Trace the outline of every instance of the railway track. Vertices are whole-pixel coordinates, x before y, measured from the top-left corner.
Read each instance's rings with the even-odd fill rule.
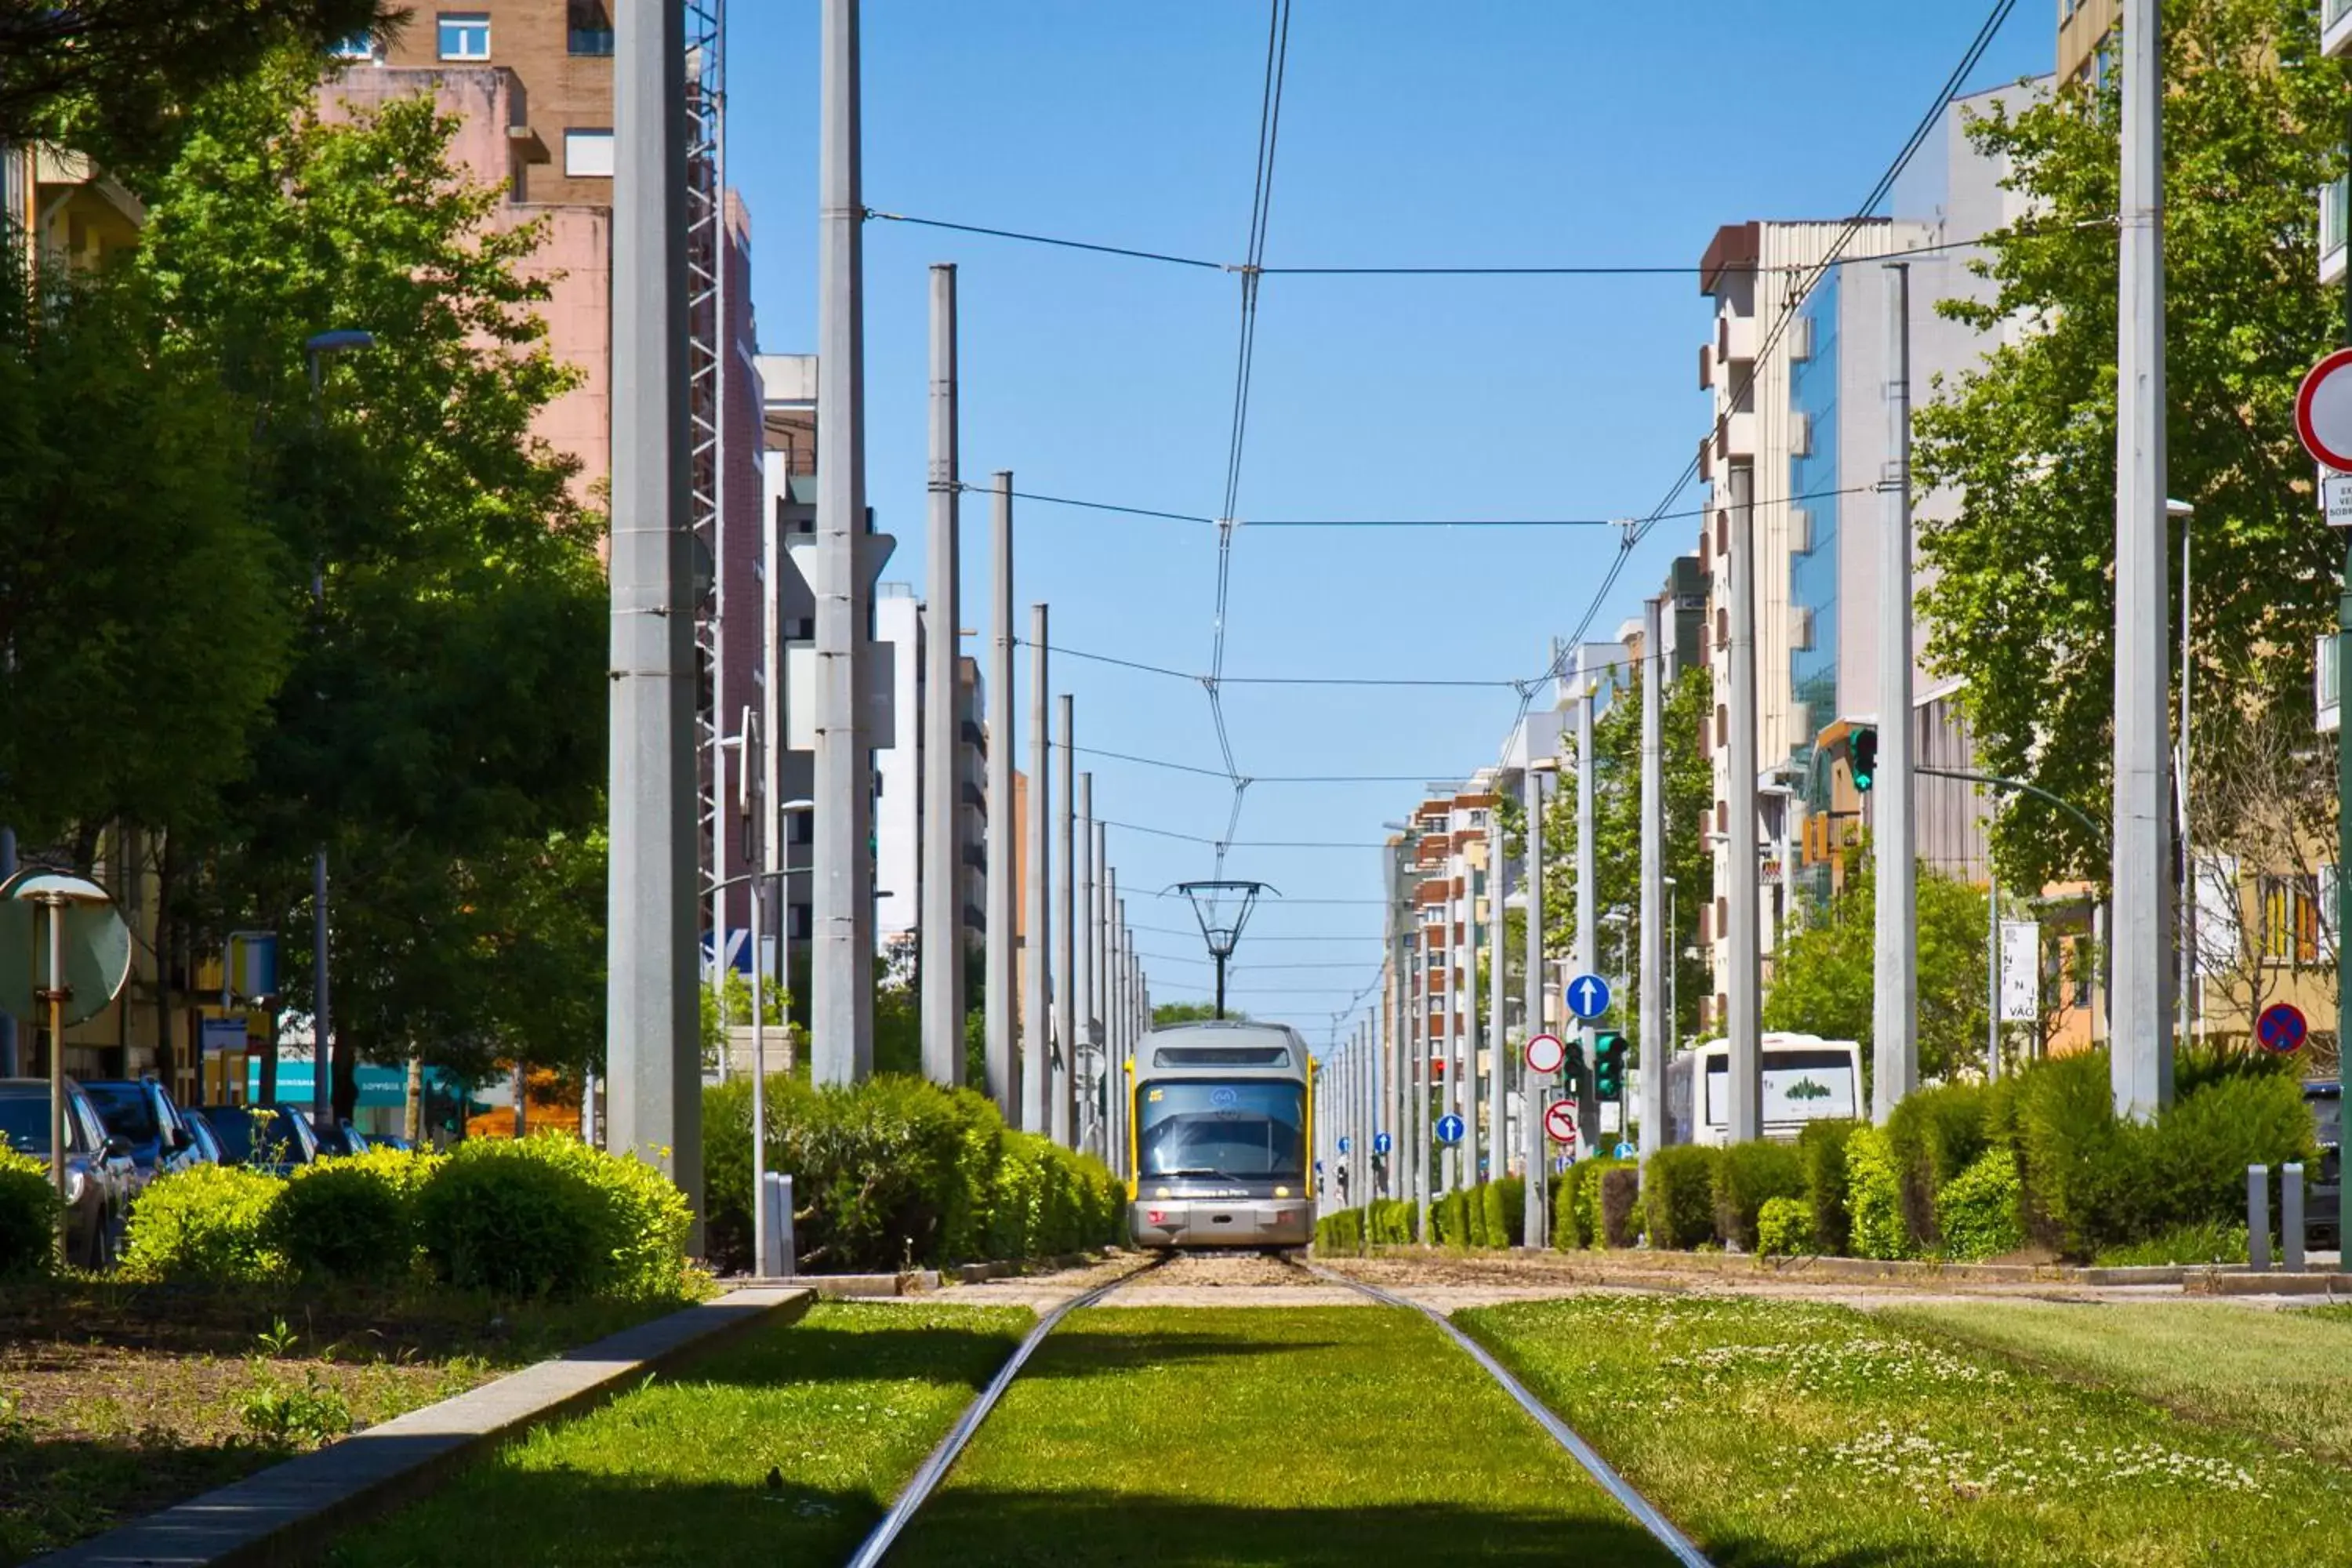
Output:
[[[1418,1312],[1430,1320],[1500,1386],[1628,1515],[1684,1568],[1713,1568],[1706,1555],[1670,1520],[1484,1348],[1431,1307],[1314,1266],[1297,1257],[1166,1254],[1116,1279],[1070,1297],[1047,1310],[924,1462],[850,1561],[850,1568],[877,1568],[918,1515],[1038,1347],[1071,1312],[1106,1301],[1119,1291],[1149,1279],[1155,1287],[1230,1289],[1241,1296],[1254,1288],[1318,1285],[1353,1293],[1382,1306]]]

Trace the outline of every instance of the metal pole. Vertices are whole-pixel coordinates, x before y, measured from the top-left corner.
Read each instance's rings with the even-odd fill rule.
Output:
[[[1667,662],[1664,654],[1664,605],[1660,597],[1644,601],[1642,671],[1639,932],[1639,996],[1640,1136],[1636,1149],[1643,1164],[1664,1142],[1664,1086],[1673,1033],[1666,1012],[1666,978],[1661,964],[1668,963],[1671,938],[1664,927],[1663,694]]]
[[[0,1077],[21,1076],[22,1063],[17,1018],[0,1008]],[[12,878],[18,869],[18,852],[16,837],[14,828],[0,826],[0,882]],[[202,1063],[199,1059],[197,1069],[201,1081]]]
[[[1057,1145],[1076,1146],[1076,887],[1074,877],[1078,847],[1075,819],[1074,696],[1065,691],[1057,699],[1060,741],[1052,804],[1055,831],[1052,866],[1052,973],[1055,1067],[1049,1105],[1050,1134]]]
[[[1443,955],[1445,971],[1444,1003],[1444,1039],[1442,1056],[1443,1084],[1439,1100],[1445,1112],[1459,1115],[1460,1046],[1461,1025],[1460,920],[1461,901],[1455,895],[1449,878]],[[1463,1185],[1462,1144],[1458,1142],[1446,1149],[1444,1190],[1451,1193]]]
[[[2172,1100],[2172,1022],[2168,994],[2170,878],[2167,875],[2168,762],[2166,432],[2160,121],[2163,88],[2158,0],[2124,0],[2118,348],[2113,880],[2116,1012],[2111,1023],[2111,1084],[2117,1115],[2147,1121]]]
[[[753,1240],[751,1272],[756,1276],[767,1276],[770,1244],[765,1139],[765,1054],[763,964],[761,955],[763,910],[771,884],[764,873],[751,885],[749,915],[751,1057],[751,1197]],[[751,757],[742,759],[747,769],[752,763]]]
[[[1544,1031],[1543,989],[1544,921],[1543,773],[1530,754],[1523,778],[1526,830],[1524,1001],[1528,1037]],[[1553,1075],[1538,1075],[1523,1068],[1521,1105],[1522,1140],[1528,1175],[1524,1214],[1526,1241],[1530,1249],[1549,1245],[1549,1161],[1543,1121],[1544,1097]]]
[[[1075,952],[1072,984],[1075,1026],[1070,1047],[1074,1092],[1077,1095],[1073,1121],[1073,1147],[1084,1148],[1090,1142],[1097,1101],[1082,1067],[1090,1058],[1099,1059],[1096,1051],[1095,953],[1098,859],[1095,853],[1096,826],[1093,819],[1091,771],[1078,774],[1076,789],[1074,868],[1075,907],[1069,927]]]
[[[1463,932],[1460,950],[1464,980],[1463,1027],[1464,1037],[1462,1068],[1456,1089],[1456,1110],[1465,1121],[1465,1185],[1475,1185],[1490,1178],[1491,1159],[1482,1159],[1482,1149],[1492,1154],[1492,1130],[1481,1130],[1478,1058],[1482,1029],[1480,1013],[1478,903],[1465,866]]]
[[[314,1125],[323,1128],[331,1122],[331,1030],[328,847],[323,840],[313,848],[313,997],[312,1018],[314,1076],[311,1112]],[[305,345],[311,424],[315,431],[323,420],[323,370],[321,351],[316,345]],[[315,558],[312,592],[314,612],[323,638],[324,611],[324,560]]]
[[[2000,938],[1998,871],[1991,868],[1989,858],[1988,921],[1989,939],[1988,1040],[1988,1078],[1997,1079],[2000,1076],[2000,1013],[2002,959]]]
[[[618,11],[614,60],[616,145],[613,252],[613,369],[611,717],[607,1147],[635,1153],[669,1175],[701,1210],[700,1078],[698,1014],[696,792],[687,384],[684,19],[681,0],[625,5]]]
[[[1052,979],[1049,963],[1053,922],[1049,879],[1054,858],[1050,839],[1052,785],[1050,778],[1048,608],[1045,604],[1032,605],[1029,709],[1031,768],[1028,781],[1024,834],[1025,985],[1023,1000],[1023,1130],[1041,1135],[1051,1135],[1054,1079],[1051,1058]]]
[[[1575,971],[1579,976],[1593,973],[1597,966],[1597,871],[1593,686],[1580,671],[1580,689],[1576,694],[1578,763],[1577,803]],[[1578,1027],[1586,1063],[1576,1086],[1579,1106],[1580,1154],[1589,1155],[1599,1146],[1600,1113],[1593,1058],[1595,1030],[1589,1022]]]
[[[2352,933],[2352,877],[2344,871],[2352,866],[2352,723],[2339,719],[2337,733],[2338,844],[2336,886],[2337,919],[2335,929],[2335,961],[2338,975],[2336,1017],[2339,1060],[2339,1091],[2344,1076],[2342,1059],[2345,1041],[2352,1041],[2352,986],[2342,983],[2347,936]],[[2341,715],[2344,674],[2352,668],[2352,535],[2347,535],[2339,597],[2335,652]],[[2338,1182],[2339,1271],[2352,1270],[2352,1183]],[[2345,291],[2344,341],[2352,346],[2352,266],[2347,266],[2343,284]],[[2347,126],[2347,146],[2352,146],[2352,126]]]
[[[1098,910],[1097,1001],[1102,1015],[1105,1085],[1104,1092],[1105,1158],[1115,1173],[1126,1173],[1124,1072],[1128,1034],[1123,1010],[1127,997],[1118,960],[1117,873],[1107,858],[1107,830],[1098,820],[1094,828],[1096,863],[1100,868],[1097,889]]]
[[[1758,850],[1758,700],[1752,468],[1738,464],[1729,470],[1731,525],[1728,595],[1730,601],[1728,784],[1727,919],[1729,973],[1727,977],[1728,1112],[1730,1142],[1751,1142],[1760,1137],[1761,1074],[1759,904]]]
[[[1416,1001],[1413,1032],[1413,1080],[1409,1096],[1415,1180],[1413,1195],[1418,1207],[1416,1238],[1423,1245],[1430,1245],[1433,1169],[1433,1131],[1430,1119],[1431,1027],[1432,1005],[1429,991],[1429,942],[1427,923],[1415,919],[1413,973]]]
[[[986,910],[983,999],[987,1091],[1007,1125],[1019,1127],[1022,1106],[1015,982],[1017,830],[1013,797],[1013,557],[1012,472],[1000,470],[994,475],[992,531],[993,637],[987,690]]]
[[[1507,1128],[1509,1078],[1506,997],[1507,994],[1505,942],[1505,904],[1507,889],[1507,868],[1504,852],[1504,838],[1497,812],[1489,810],[1489,862],[1487,910],[1489,918],[1487,1113],[1487,1137],[1489,1180],[1500,1180],[1509,1173],[1513,1146]]]
[[[929,521],[922,737],[922,810],[920,935],[922,1060],[926,1078],[936,1083],[957,1086],[964,1080],[963,1022],[966,1012],[961,889],[962,856],[959,679],[960,629],[960,462],[958,403],[956,268],[950,263],[930,267],[930,405]]]
[[[2196,1011],[2197,954],[2197,900],[2190,814],[2192,746],[2190,727],[2192,671],[2191,615],[2193,606],[2191,572],[2192,521],[2186,508],[2182,509],[2182,582],[2180,624],[2180,695],[2176,791],[2180,866],[2179,937],[2179,1017],[2177,1039],[2184,1045],[2191,1040]]]
[[[62,895],[52,893],[38,900],[47,916],[47,985],[42,995],[47,1007],[49,1102],[49,1159],[51,1184],[58,1198],[57,1242],[59,1261],[65,1261],[69,1218],[67,1202],[66,1139],[66,1105],[62,1009],[65,998],[63,917],[66,902]]]
[[[1895,262],[1885,267],[1890,372],[1885,386],[1890,459],[1882,489],[1884,510],[1880,561],[1878,776],[1875,781],[1874,846],[1877,888],[1874,905],[1873,1121],[1884,1126],[1894,1108],[1917,1088],[1916,827],[1913,709],[1913,628],[1909,266]]]

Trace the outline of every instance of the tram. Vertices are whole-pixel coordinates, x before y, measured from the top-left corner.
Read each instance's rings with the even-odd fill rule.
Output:
[[[1130,1231],[1136,1245],[1151,1249],[1247,1248],[1276,1250],[1306,1247],[1313,1237],[1316,1212],[1310,1157],[1313,1108],[1308,1049],[1301,1036],[1283,1026],[1217,1020],[1157,1028],[1144,1037],[1128,1066]]]

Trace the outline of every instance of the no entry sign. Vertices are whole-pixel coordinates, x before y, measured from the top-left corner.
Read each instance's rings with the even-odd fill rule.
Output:
[[[2310,455],[2324,467],[2342,472],[2352,472],[2352,348],[2328,353],[2306,374],[2297,393],[2295,414],[2298,434]]]
[[[1527,1041],[1524,1050],[1526,1065],[1530,1071],[1539,1075],[1549,1075],[1559,1072],[1566,1063],[1566,1045],[1556,1036],[1547,1033],[1538,1033]]]

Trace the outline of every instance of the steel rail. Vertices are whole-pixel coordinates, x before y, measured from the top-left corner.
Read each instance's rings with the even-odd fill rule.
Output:
[[[1433,1308],[1338,1274],[1317,1265],[1304,1264],[1308,1272],[1324,1280],[1353,1289],[1388,1306],[1414,1310],[1433,1322],[1475,1360],[1530,1416],[1685,1568],[1714,1568],[1707,1556],[1655,1506],[1598,1454],[1584,1438],[1531,1393],[1486,1349]]]
[[[950,1470],[960,1455],[1040,1343],[1068,1313],[1091,1304],[1165,1263],[1171,1255],[1162,1254],[1142,1267],[1059,1303],[1042,1317],[926,1459],[849,1562],[848,1568],[872,1568],[882,1562],[896,1541]]]

